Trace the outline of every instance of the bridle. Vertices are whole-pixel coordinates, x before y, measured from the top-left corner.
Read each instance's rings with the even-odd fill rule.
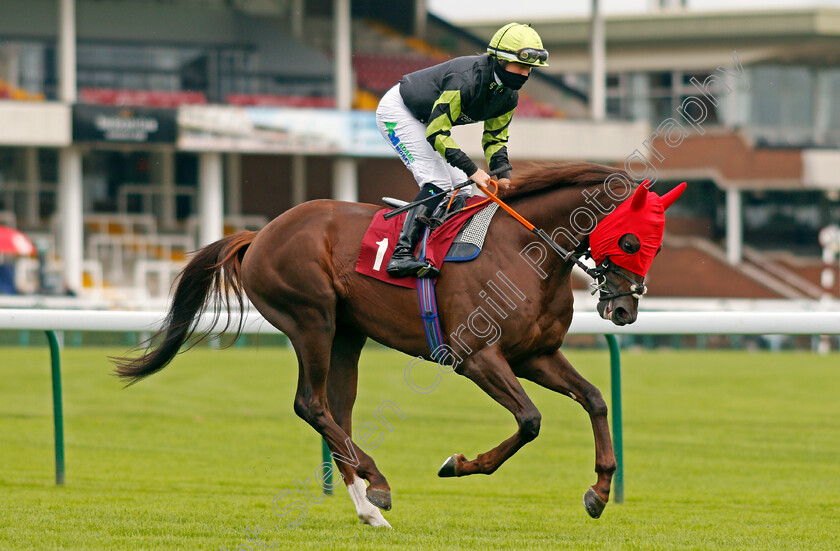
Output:
[[[619,268],[608,256],[597,266],[593,268],[588,265],[581,259],[587,257],[592,258],[591,250],[589,249],[581,253],[568,252],[551,240],[554,249],[564,260],[573,262],[594,280],[590,285],[592,289],[592,295],[600,291],[599,302],[627,296],[640,300],[647,292],[646,284],[636,282],[623,272]],[[620,291],[606,278],[607,273],[614,273],[632,284],[628,291]]]
[[[602,263],[595,268],[588,268],[587,273],[594,280],[591,286],[593,290],[592,295],[600,291],[599,301],[610,300],[626,296],[631,296],[639,301],[647,292],[647,286],[643,283],[638,283],[622,272],[607,256]],[[614,273],[632,284],[628,291],[619,291],[615,287],[606,277],[606,273]],[[588,250],[586,254],[590,254]]]

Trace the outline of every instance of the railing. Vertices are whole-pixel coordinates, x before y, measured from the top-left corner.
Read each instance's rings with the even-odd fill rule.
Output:
[[[130,199],[139,200],[141,213],[156,213],[155,205],[156,201],[175,200],[182,197],[190,200],[190,210],[194,210],[196,203],[197,188],[193,186],[176,185],[169,188],[160,184],[123,184],[118,191],[117,209],[120,214],[129,213],[129,203]]]
[[[620,353],[615,334],[650,335],[758,335],[775,334],[798,335],[840,335],[840,312],[769,312],[642,312],[636,324],[618,327],[603,320],[594,312],[584,312],[576,314],[569,330],[569,334],[601,334],[607,338],[611,359],[611,382],[613,439],[617,468],[613,481],[613,497],[616,504],[624,501],[623,440],[621,394]],[[56,484],[64,484],[64,455],[62,402],[59,348],[55,331],[154,332],[165,315],[159,312],[0,309],[0,330],[46,330],[50,342],[53,388],[56,470]],[[281,333],[255,311],[244,316],[243,333]],[[205,314],[197,323],[197,332],[207,331],[212,325],[213,314]],[[223,314],[219,327],[223,327],[229,316]]]

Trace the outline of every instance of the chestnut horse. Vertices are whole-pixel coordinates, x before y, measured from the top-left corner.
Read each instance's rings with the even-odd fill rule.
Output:
[[[415,290],[389,285],[354,271],[362,238],[379,206],[326,200],[306,202],[280,215],[259,232],[239,232],[200,249],[182,272],[164,325],[141,357],[117,359],[117,375],[133,383],[167,366],[191,335],[196,317],[208,308],[231,308],[228,292],[232,292],[241,312],[245,294],[267,321],[287,335],[297,355],[300,370],[293,410],[327,441],[362,521],[377,526],[389,526],[377,507],[388,511],[391,505],[390,487],[370,456],[352,442],[351,414],[356,396],[358,360],[367,337],[412,356],[430,357]],[[519,430],[496,447],[470,461],[460,453],[449,458],[439,472],[442,477],[491,473],[539,433],[541,415],[518,381],[520,377],[572,398],[588,412],[594,433],[596,482],[583,496],[587,512],[597,519],[609,499],[611,481],[616,465],[607,419],[607,407],[598,389],[580,376],[560,350],[573,316],[572,260],[559,257],[501,209],[490,224],[483,252],[472,262],[447,264],[436,284],[440,319],[455,372],[467,377],[514,415]],[[585,162],[537,166],[521,174],[503,197],[509,205],[537,227],[547,231],[559,246],[582,255],[588,248],[588,234],[571,229],[574,210],[584,206],[598,221],[635,187],[625,173],[614,168]],[[643,288],[643,278],[619,267],[603,273],[601,314],[617,324],[632,323],[636,319],[639,295],[633,289]],[[491,280],[506,298],[488,299],[487,287]],[[491,336],[477,326],[487,327],[489,315],[500,330]],[[600,191],[597,209],[588,200]],[[480,311],[484,318],[480,323],[474,313]]]

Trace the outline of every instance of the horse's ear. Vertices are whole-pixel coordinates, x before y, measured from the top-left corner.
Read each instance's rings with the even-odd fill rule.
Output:
[[[666,210],[670,207],[683,192],[687,188],[687,184],[688,183],[684,182],[679,185],[661,197],[661,200],[663,205],[663,209]]]
[[[641,210],[645,206],[648,193],[649,189],[649,181],[645,180],[637,189],[633,197],[631,204],[631,210],[636,211]]]

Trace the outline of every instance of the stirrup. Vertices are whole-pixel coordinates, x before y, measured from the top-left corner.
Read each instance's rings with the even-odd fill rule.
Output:
[[[427,259],[421,261],[412,255],[405,258],[393,257],[386,268],[386,272],[393,277],[409,277],[413,276],[420,277],[438,277],[441,271],[437,268]],[[391,264],[396,260],[399,263],[408,263],[408,266],[395,266]]]
[[[421,278],[436,278],[440,276],[440,270],[437,268],[427,260],[425,260],[426,265],[422,267],[416,272],[416,277]]]

